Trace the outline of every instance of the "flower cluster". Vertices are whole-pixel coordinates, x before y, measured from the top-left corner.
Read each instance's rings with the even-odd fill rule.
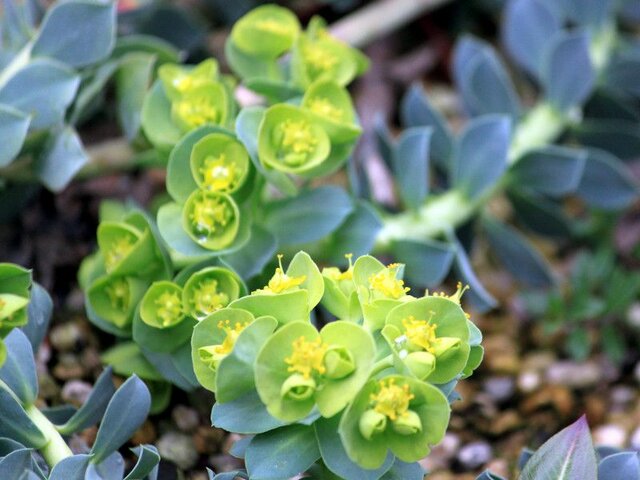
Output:
[[[258,434],[252,442],[268,431],[296,424],[314,425],[320,443],[323,421],[336,421],[332,434],[355,468],[368,470],[381,468],[390,454],[405,462],[415,462],[427,454],[431,446],[441,440],[447,428],[450,411],[448,396],[457,380],[467,376],[479,365],[482,356],[481,335],[458,303],[464,290],[461,285],[453,296],[426,294],[420,298],[410,295],[402,279],[403,265],[386,266],[369,256],[361,256],[344,271],[331,267],[320,270],[307,253],[298,252],[285,270],[281,260],[274,274],[264,287],[237,299],[200,321],[194,328],[192,340],[192,360],[197,378],[204,387],[215,392],[217,401],[212,414],[214,423],[226,427],[227,415],[241,419],[240,411],[254,398],[252,419],[260,410],[267,426],[262,428],[240,422],[235,424],[236,432]],[[314,308],[320,304],[338,318],[317,329],[312,320]]]
[[[27,310],[31,295],[30,290],[32,283],[31,272],[17,265],[8,263],[0,263],[0,367],[4,363],[7,353],[3,339],[16,327],[24,326],[28,320],[28,315]]]

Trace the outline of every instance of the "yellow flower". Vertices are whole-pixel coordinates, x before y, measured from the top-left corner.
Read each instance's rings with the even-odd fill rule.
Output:
[[[330,101],[325,98],[313,98],[309,103],[307,107],[314,113],[321,116],[333,121],[340,122],[343,120],[344,114],[343,110],[333,105]]]
[[[199,284],[195,289],[192,298],[193,307],[195,311],[209,314],[226,306],[229,301],[229,297],[226,293],[218,291],[218,282],[214,279],[207,279],[199,283]]]
[[[110,271],[131,252],[137,239],[131,234],[124,234],[124,233],[116,237],[118,238],[111,242],[104,253],[105,268]]]
[[[393,264],[369,277],[370,288],[382,294],[386,297],[394,299],[398,299],[406,295],[410,288],[404,286],[404,281],[396,278],[398,264]]]
[[[392,378],[388,380],[383,379],[378,382],[379,389],[377,393],[371,394],[370,399],[373,405],[373,409],[377,412],[384,415],[391,420],[394,421],[399,418],[406,416],[409,409],[410,402],[415,396],[411,393],[409,385],[405,384],[401,386],[395,385],[395,379]]]
[[[353,280],[353,267],[352,260],[353,254],[349,254],[345,254],[345,258],[347,258],[349,265],[348,269],[342,272],[336,267],[331,267],[323,269],[323,273],[328,277],[336,281],[347,280]]]
[[[181,299],[176,291],[164,291],[155,301],[157,316],[161,321],[163,326],[168,326],[182,318],[182,312],[183,312]]]
[[[410,316],[402,320],[402,324],[405,329],[405,334],[409,342],[420,347],[426,351],[433,354],[436,353],[433,345],[436,340],[436,333],[437,325],[424,320],[417,320],[414,316]]]
[[[313,341],[307,341],[304,337],[300,337],[293,342],[292,346],[293,350],[291,355],[285,359],[285,363],[289,365],[288,372],[295,372],[304,376],[304,378],[310,378],[311,374],[315,371],[320,374],[324,374],[326,370],[324,363],[324,357],[327,350],[328,346],[323,343],[320,337]]]
[[[276,268],[275,273],[268,283],[266,287],[253,293],[273,293],[275,294],[283,292],[300,285],[306,280],[306,276],[304,275],[297,277],[291,277],[284,273],[282,262],[283,255],[277,255],[279,266]]]
[[[286,164],[296,166],[304,163],[309,155],[313,153],[318,142],[318,140],[314,135],[309,122],[302,120],[294,120],[286,119],[279,127],[280,145],[283,152],[283,159]]]
[[[193,202],[193,207],[189,217],[196,233],[201,234],[210,235],[217,231],[220,227],[224,228],[228,223],[232,215],[225,202],[218,198],[202,195]]]
[[[210,190],[217,191],[228,191],[233,189],[238,180],[241,175],[236,165],[232,162],[228,161],[224,153],[216,157],[211,155],[205,158],[202,166],[199,170],[203,177],[203,182],[205,187]]]
[[[130,290],[128,282],[123,278],[118,278],[109,283],[109,285],[105,287],[105,291],[113,308],[122,311],[127,311],[130,303]]]
[[[172,107],[172,111],[184,127],[188,130],[190,130],[206,124],[216,124],[220,123],[221,117],[221,113],[213,101],[207,96],[188,96],[173,103]]]

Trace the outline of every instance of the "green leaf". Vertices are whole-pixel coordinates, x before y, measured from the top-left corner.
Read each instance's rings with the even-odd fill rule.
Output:
[[[544,444],[527,462],[520,476],[520,480],[545,480],[551,478],[556,480],[593,479],[597,478],[597,460],[586,419],[583,415],[579,420],[555,435]]]
[[[53,303],[51,298],[44,288],[37,283],[33,283],[31,290],[31,296],[28,308],[28,323],[21,328],[31,343],[33,351],[36,353],[47,333],[53,310]]]
[[[313,427],[301,425],[290,425],[270,432],[259,435],[253,438],[247,449],[245,459],[247,469],[251,479],[263,480],[289,478],[305,471],[320,457],[320,453],[315,436]]]
[[[109,403],[99,429],[91,452],[93,456],[91,463],[98,464],[108,457],[125,443],[142,424],[148,415],[151,401],[149,391],[142,381],[134,375],[127,380],[115,393]]]
[[[0,370],[0,378],[16,395],[20,400],[24,406],[32,405],[36,400],[38,393],[38,383],[33,351],[30,342],[24,333],[18,329],[14,329],[4,340],[8,353],[6,361]]]
[[[251,391],[241,397],[231,402],[223,403],[215,403],[211,412],[211,421],[213,426],[232,432],[243,434],[260,434],[277,428],[285,425],[285,423],[271,416],[267,411],[256,391]]]
[[[8,105],[0,105],[0,144],[4,146],[0,152],[0,167],[5,167],[11,163],[20,152],[28,131],[31,120],[28,115]]]
[[[251,228],[251,232],[249,240],[240,250],[223,256],[221,260],[239,274],[242,278],[249,279],[261,273],[266,266],[276,253],[277,247],[277,242],[274,236],[262,227],[254,223]]]
[[[323,186],[310,190],[306,190],[297,196],[289,199],[284,199],[273,202],[267,206],[264,218],[263,225],[275,235],[279,243],[283,245],[293,245],[316,241],[323,238],[335,230],[347,217],[353,210],[353,204],[349,196],[341,188],[334,186]]]
[[[89,158],[85,151],[80,138],[76,131],[72,127],[68,126],[52,138],[43,154],[38,160],[36,164],[36,172],[38,177],[45,186],[54,192],[58,192],[65,188],[78,171],[88,162]]]
[[[80,82],[79,76],[71,69],[62,63],[53,60],[43,59],[35,59],[11,77],[5,85],[0,88],[0,104],[7,104],[32,117],[30,128],[35,129],[49,128],[62,122],[67,108],[72,103]]]
[[[47,12],[34,43],[32,50],[32,55],[50,57],[75,67],[80,67],[95,63],[109,56],[115,42],[116,28],[116,2],[106,2],[86,0],[69,0],[71,1],[57,3]]]
[[[495,307],[498,303],[494,298],[486,289],[482,284],[474,271],[469,258],[463,247],[458,240],[453,237],[451,239],[456,248],[456,254],[454,262],[454,270],[458,278],[465,284],[469,285],[470,289],[468,296],[470,301],[479,312],[485,312]]]
[[[168,153],[173,147],[182,137],[182,132],[178,126],[174,124],[171,115],[171,104],[164,91],[162,84],[160,80],[156,80],[147,94],[144,100],[141,115],[141,123],[144,133],[152,144],[161,152]]]
[[[161,381],[163,377],[149,361],[144,356],[135,342],[123,342],[105,351],[101,356],[102,362],[111,366],[116,374],[127,377],[134,374],[146,380]]]
[[[365,255],[371,251],[375,243],[376,236],[382,226],[382,221],[369,203],[360,200],[356,200],[352,211],[330,237],[329,244],[325,251],[333,262],[342,262],[345,254],[352,253],[356,258],[361,255]]]
[[[381,477],[381,480],[424,480],[426,472],[418,462],[408,463],[402,461],[398,459],[396,459],[390,470]]]
[[[127,54],[122,58],[116,74],[117,108],[118,118],[127,139],[132,142],[138,135],[141,125],[141,113],[145,96],[152,78],[154,65],[156,61],[156,56],[148,53],[135,52]]]
[[[86,480],[85,474],[91,458],[91,456],[89,455],[78,454],[64,459],[55,465],[51,471],[49,478],[49,480]]]

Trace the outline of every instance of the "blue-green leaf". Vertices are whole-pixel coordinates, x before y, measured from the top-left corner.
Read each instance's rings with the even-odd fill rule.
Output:
[[[85,480],[121,480],[124,475],[124,460],[118,451],[114,451],[106,458],[97,462],[95,461],[95,457],[92,458],[85,474]]]
[[[28,115],[8,105],[0,105],[0,143],[3,147],[0,151],[0,167],[4,167],[11,163],[19,153],[24,142],[31,120]]]
[[[392,164],[394,176],[398,183],[399,194],[407,206],[412,209],[417,209],[422,205],[429,191],[429,154],[432,129],[428,127],[413,127],[404,131],[400,137],[392,155]]]
[[[127,139],[131,141],[137,137],[141,126],[141,113],[144,99],[152,78],[154,65],[156,61],[156,56],[148,53],[134,52],[123,56],[115,77],[117,93],[118,118]]]
[[[251,234],[248,242],[238,251],[221,257],[221,260],[244,279],[248,279],[259,274],[274,256],[277,249],[277,243],[275,238],[270,232],[255,223],[251,228]]]
[[[47,59],[36,59],[20,70],[0,89],[0,103],[10,105],[28,115],[32,116],[30,128],[35,129],[41,129],[50,127],[62,122],[67,108],[73,100],[80,82],[79,76],[70,68],[59,62]]]
[[[405,276],[412,284],[429,287],[434,287],[442,282],[450,270],[455,254],[455,249],[448,244],[432,240],[417,241],[405,240],[392,242],[391,251],[396,259],[401,263],[405,264]]]
[[[115,42],[116,26],[116,1],[71,0],[64,2],[58,2],[46,14],[32,49],[32,55],[50,57],[75,67],[85,66],[99,61],[107,57],[113,48]]]
[[[346,218],[342,224],[332,235],[331,240],[327,249],[327,254],[333,262],[339,263],[343,261],[345,254],[351,253],[356,257],[367,254],[371,251],[375,243],[375,239],[378,232],[382,227],[382,221],[369,203],[362,201],[356,201],[354,210]]]
[[[152,472],[157,469],[160,458],[158,451],[153,445],[141,445],[132,449],[131,449],[138,458],[137,462],[133,468],[125,478],[124,480],[135,480],[147,478],[147,476],[153,477],[158,474]]]
[[[109,403],[97,434],[91,453],[93,454],[92,463],[98,464],[108,457],[127,441],[145,420],[149,412],[151,400],[149,392],[146,386],[135,374],[127,380],[116,392]]]
[[[540,193],[553,196],[558,196],[571,193],[577,189],[581,179],[587,155],[585,150],[550,145],[545,147],[527,152],[514,166],[510,172],[514,176],[513,186],[524,185],[533,190]]]
[[[284,423],[270,415],[261,401],[256,391],[252,391],[233,401],[224,404],[218,403],[214,404],[211,413],[211,419],[212,425],[225,430],[243,434],[257,434],[269,431],[284,425]]]
[[[38,393],[38,383],[33,352],[30,342],[24,333],[19,329],[15,329],[4,339],[8,352],[6,361],[0,370],[0,378],[16,395],[25,407],[34,403]]]
[[[289,478],[306,471],[320,456],[319,450],[313,427],[293,424],[254,437],[247,449],[245,460],[249,475],[252,480],[261,480]]]
[[[51,190],[55,192],[62,190],[71,180],[80,169],[86,164],[89,159],[87,154],[84,149],[80,138],[76,131],[72,127],[67,126],[52,139],[43,154],[38,160],[36,166],[36,173],[44,185]]]
[[[49,476],[49,480],[85,480],[85,474],[88,466],[91,459],[91,455],[76,455],[64,459],[54,466]]]
[[[598,480],[614,480],[618,479],[633,480],[640,480],[640,463],[637,452],[621,452],[605,457],[600,463],[598,469]]]
[[[469,285],[470,289],[466,297],[475,308],[481,313],[488,311],[496,306],[497,302],[491,294],[485,288],[478,278],[471,265],[471,263],[464,249],[458,240],[451,236],[450,239],[455,246],[456,250],[454,265],[454,270],[457,278],[465,284]]]
[[[46,444],[47,440],[43,434],[29,417],[22,406],[18,402],[6,389],[0,387],[0,418],[7,419],[12,419],[11,422],[4,421],[0,423],[0,437],[5,437],[17,441],[26,446],[36,448],[40,448]]]
[[[0,478],[7,479],[16,478],[16,475],[25,473],[31,466],[32,460],[31,449],[21,449],[12,452],[0,459]]]
[[[53,310],[53,303],[50,296],[44,288],[37,283],[34,282],[31,289],[31,296],[28,308],[28,323],[21,328],[31,343],[32,348],[36,353],[46,335]]]
[[[637,120],[611,119],[585,119],[584,121],[573,127],[572,132],[581,144],[605,150],[614,155],[626,161],[635,160],[640,154],[640,126]]]
[[[396,460],[391,468],[386,474],[381,477],[381,480],[422,480],[425,476],[425,472],[419,463],[407,463],[396,459]]]

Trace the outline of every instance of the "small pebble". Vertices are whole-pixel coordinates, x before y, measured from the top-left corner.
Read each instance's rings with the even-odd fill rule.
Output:
[[[162,459],[172,462],[182,470],[186,470],[194,466],[198,459],[198,454],[193,443],[191,436],[176,432],[168,432],[161,436],[157,443],[159,453]]]
[[[459,452],[457,458],[460,463],[465,469],[470,470],[477,469],[491,460],[492,454],[491,447],[486,442],[480,441],[472,442],[462,447]]]
[[[57,378],[63,380],[68,380],[82,378],[85,372],[83,366],[75,355],[66,353],[61,355],[58,362],[53,369],[53,375]]]
[[[626,430],[616,424],[608,424],[596,428],[593,432],[593,441],[595,446],[604,446],[618,448],[624,448],[626,442],[627,436]]]
[[[596,385],[602,377],[602,370],[599,365],[593,362],[584,362],[563,361],[555,363],[549,367],[546,373],[547,380],[552,384],[561,385],[571,388],[584,388]]]
[[[640,328],[640,302],[636,302],[630,306],[627,312],[627,320],[630,325],[637,328]]]
[[[177,405],[172,411],[172,418],[179,429],[184,432],[191,432],[197,428],[200,422],[199,414],[193,409],[183,405]]]
[[[486,393],[494,400],[499,403],[503,402],[511,398],[515,390],[513,378],[508,376],[502,376],[498,377],[491,377],[486,380],[483,387]]]
[[[92,390],[92,387],[89,383],[78,380],[70,380],[65,383],[62,389],[61,394],[62,400],[75,406],[78,407],[82,406],[86,401]]]
[[[517,383],[519,390],[525,393],[529,393],[539,388],[541,381],[541,376],[538,372],[534,371],[526,371],[521,373],[518,377]]]
[[[74,350],[76,346],[82,338],[82,332],[77,323],[73,322],[68,322],[54,326],[52,329],[49,336],[52,345],[57,351],[64,352]]]

